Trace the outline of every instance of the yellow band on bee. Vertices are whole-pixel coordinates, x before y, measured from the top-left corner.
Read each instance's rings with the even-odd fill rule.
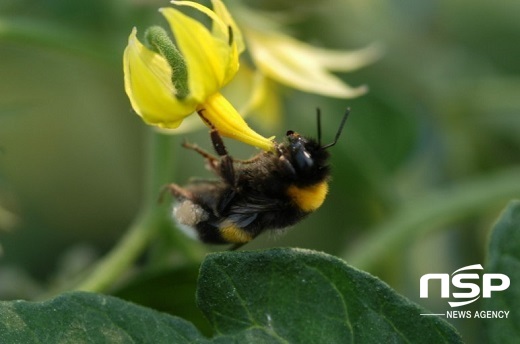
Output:
[[[253,238],[250,234],[243,229],[238,227],[234,225],[230,225],[223,227],[219,228],[220,234],[224,240],[230,243],[246,243],[252,240]]]
[[[305,187],[300,187],[292,185],[288,188],[287,193],[294,203],[302,210],[306,212],[311,212],[317,209],[321,206],[324,201],[328,191],[328,184],[326,181],[317,184]]]

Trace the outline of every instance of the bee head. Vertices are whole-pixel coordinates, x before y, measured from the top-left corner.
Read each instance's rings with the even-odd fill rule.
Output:
[[[327,149],[335,145],[339,138],[347,118],[350,112],[349,108],[343,117],[335,136],[334,141],[325,145],[321,145],[321,129],[320,112],[318,108],[317,115],[317,119],[318,139],[316,140],[304,137],[297,133],[291,130],[287,131],[286,135],[287,139],[285,156],[290,162],[295,173],[301,181],[312,183],[324,180],[330,172],[327,163],[329,156]]]
[[[293,131],[288,131],[286,135],[287,139],[287,146],[286,157],[290,162],[295,172],[298,177],[309,182],[320,181],[328,174],[328,170],[327,161],[329,157],[329,153],[324,149],[320,145],[316,140],[304,137]]]

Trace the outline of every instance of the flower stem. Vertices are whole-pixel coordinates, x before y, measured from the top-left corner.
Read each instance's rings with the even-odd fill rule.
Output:
[[[153,211],[145,211],[137,217],[135,221],[129,228],[127,232],[124,236],[108,255],[98,262],[91,273],[74,289],[79,290],[95,292],[101,292],[107,290],[116,281],[144,250],[150,241],[156,233],[155,225],[156,221],[156,217]]]
[[[111,251],[95,265],[90,274],[73,289],[96,292],[101,292],[110,288],[144,251],[154,237],[158,234],[159,230],[167,215],[165,206],[159,205],[157,201],[161,186],[170,181],[173,177],[174,157],[172,140],[175,136],[162,135],[152,131],[150,135],[150,141],[148,149],[149,157],[147,164],[147,172],[143,202],[141,210],[123,237]]]

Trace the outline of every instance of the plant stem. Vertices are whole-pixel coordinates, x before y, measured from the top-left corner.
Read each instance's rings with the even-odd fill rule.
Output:
[[[75,289],[79,290],[95,292],[101,292],[106,290],[126,271],[145,249],[150,241],[156,233],[156,226],[157,220],[154,211],[147,210],[138,215],[134,223],[129,227],[127,232],[110,253],[99,261],[92,271]]]
[[[365,270],[371,269],[379,263],[385,261],[390,254],[397,251],[412,238],[434,230],[460,219],[484,210],[501,202],[506,202],[513,198],[520,197],[520,168],[514,168],[459,184],[454,187],[432,193],[422,199],[412,201],[402,207],[400,211],[394,215],[392,219],[372,230],[369,236],[353,250],[349,250],[342,255],[348,263],[360,269]]]
[[[174,158],[172,140],[173,136],[160,135],[153,130],[150,134],[150,142],[147,150],[149,155],[147,163],[147,171],[143,203],[141,210],[123,237],[111,251],[95,265],[90,274],[74,289],[95,292],[101,292],[107,289],[117,281],[120,277],[146,249],[151,241],[157,234],[166,216],[165,207],[158,204],[157,199],[161,186],[170,181],[173,177]]]

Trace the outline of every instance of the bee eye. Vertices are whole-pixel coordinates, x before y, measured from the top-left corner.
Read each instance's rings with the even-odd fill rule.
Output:
[[[290,130],[289,129],[286,133],[286,136],[290,136],[294,134],[294,131]]]
[[[296,152],[294,156],[294,160],[299,170],[305,170],[312,167],[314,165],[314,161],[309,152],[305,150],[300,150]]]

